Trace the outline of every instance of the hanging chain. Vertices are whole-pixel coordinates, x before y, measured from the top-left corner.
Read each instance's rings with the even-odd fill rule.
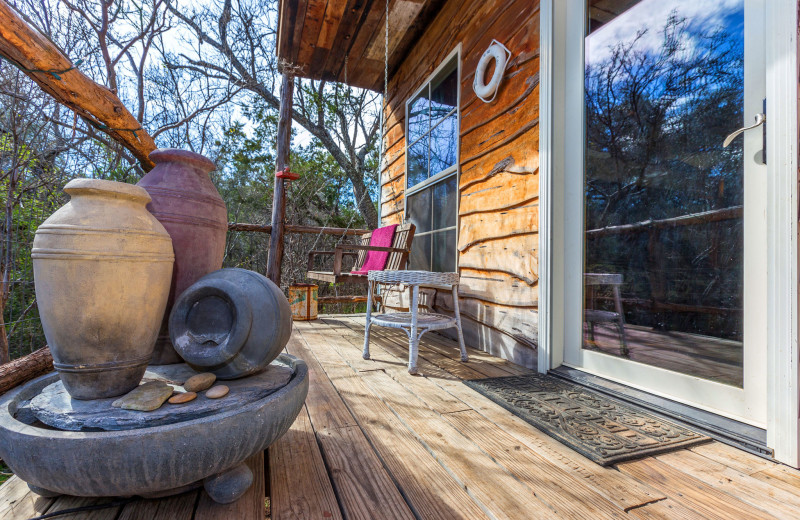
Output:
[[[385,49],[384,72],[384,108],[386,107],[388,90],[388,66],[389,52],[388,48],[389,42],[389,0],[386,0],[385,5]]]

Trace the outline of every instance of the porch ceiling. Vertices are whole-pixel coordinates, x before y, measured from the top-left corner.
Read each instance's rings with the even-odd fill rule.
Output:
[[[384,75],[385,1],[389,1],[389,75],[397,68],[429,22],[444,4],[444,0],[280,0],[277,52],[281,70],[293,69],[297,76],[341,82],[354,86],[379,91],[383,90]]]

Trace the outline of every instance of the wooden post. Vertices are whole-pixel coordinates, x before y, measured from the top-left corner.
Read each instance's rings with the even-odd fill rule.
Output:
[[[267,273],[267,277],[280,287],[281,278],[281,267],[284,245],[285,217],[285,179],[275,177],[273,200],[272,218]],[[276,171],[280,171],[289,166],[293,97],[293,91],[294,85],[293,78],[289,73],[284,73],[282,83],[277,138],[276,165]]]

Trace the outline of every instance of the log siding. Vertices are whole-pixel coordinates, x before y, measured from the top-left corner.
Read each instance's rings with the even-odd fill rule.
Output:
[[[460,294],[465,336],[468,342],[490,353],[529,367],[535,367],[538,338],[538,300],[539,132],[539,6],[537,1],[469,0],[448,0],[435,19],[431,22],[390,79],[385,113],[386,129],[383,136],[385,155],[381,173],[381,216],[383,225],[402,223],[404,216],[405,191],[405,126],[406,102],[456,47],[461,46],[460,70],[459,221],[457,260],[462,279]],[[472,85],[478,60],[494,38],[505,45],[513,53],[494,102],[484,103],[475,96]],[[423,294],[421,305],[440,312],[449,312],[453,306],[447,294],[431,290]],[[388,308],[402,309],[408,306],[408,296],[389,290],[385,296]]]

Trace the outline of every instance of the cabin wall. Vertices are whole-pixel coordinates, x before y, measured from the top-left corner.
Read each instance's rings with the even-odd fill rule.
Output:
[[[461,44],[460,141],[458,268],[462,278],[459,299],[466,341],[470,345],[529,367],[535,367],[538,338],[538,311],[539,111],[539,3],[534,0],[449,0],[390,79],[384,142],[387,157],[381,175],[381,216],[383,225],[403,222],[405,178],[405,103],[456,46]],[[508,47],[512,56],[494,102],[485,103],[475,96],[472,86],[477,62],[494,38]],[[441,312],[452,311],[452,297],[445,292],[425,291],[422,305]],[[408,295],[390,291],[386,294],[387,306],[394,309],[408,308]]]

